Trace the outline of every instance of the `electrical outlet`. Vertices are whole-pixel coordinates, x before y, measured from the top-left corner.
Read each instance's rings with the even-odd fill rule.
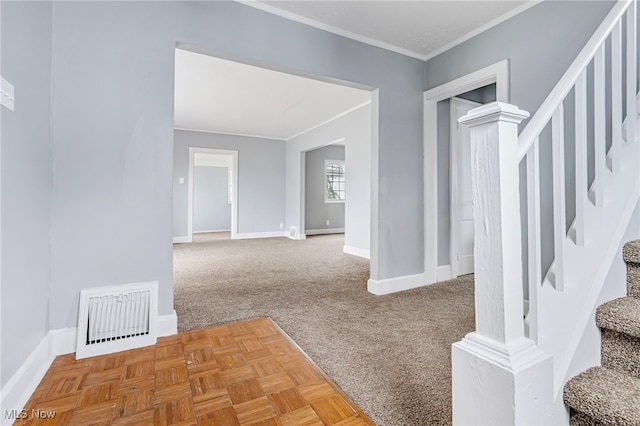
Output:
[[[326,225],[329,226],[330,225],[330,221],[328,218],[326,221]]]
[[[179,179],[179,183],[182,184],[184,184],[184,177],[180,177]]]
[[[284,229],[284,223],[280,223],[279,225],[280,229]]]

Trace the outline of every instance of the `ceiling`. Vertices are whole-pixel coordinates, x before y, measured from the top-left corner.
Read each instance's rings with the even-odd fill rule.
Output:
[[[175,128],[218,133],[233,134],[287,140],[371,102],[371,92],[252,66],[183,50],[176,49],[174,124]],[[537,4],[542,0],[451,0],[443,1],[421,0],[408,1],[388,0],[368,1],[322,0],[280,1],[236,0],[250,6],[370,44],[420,59],[427,59]]]
[[[221,59],[176,48],[175,77],[174,128],[219,133],[243,135],[286,140],[320,125],[328,121],[371,102],[371,92],[324,82]]]
[[[533,6],[543,0],[415,0],[411,1],[393,0],[379,0],[375,1],[363,0],[348,1],[342,0],[300,0],[296,1],[282,0],[273,1],[265,0],[239,0],[244,4],[351,38],[420,59],[426,60]]]

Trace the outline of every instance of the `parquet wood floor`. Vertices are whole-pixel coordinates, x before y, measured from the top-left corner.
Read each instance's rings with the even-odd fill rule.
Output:
[[[265,318],[187,332],[159,339],[155,346],[75,361],[74,354],[57,357],[26,406],[27,418],[16,421],[16,425],[214,425],[296,425],[339,425],[344,426],[373,425],[372,421],[316,366],[274,322]],[[32,410],[38,410],[42,413],[55,412],[54,419],[37,418]]]

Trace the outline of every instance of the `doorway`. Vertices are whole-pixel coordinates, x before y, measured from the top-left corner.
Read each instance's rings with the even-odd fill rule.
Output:
[[[458,97],[453,97],[450,101],[450,197],[451,204],[450,209],[450,260],[452,272],[452,278],[473,273],[474,269],[474,234],[470,147],[470,132],[468,127],[458,123],[459,118],[465,115],[471,110],[483,104],[468,100]]]
[[[212,218],[208,216],[215,212],[228,212],[231,239],[237,238],[238,163],[238,151],[189,147],[188,208],[188,242],[192,242],[194,233],[220,230],[224,229],[204,229],[212,227],[226,226],[226,218],[220,217]],[[226,176],[224,188],[220,188],[220,184],[197,187],[198,183],[202,184],[204,180],[195,178],[219,173],[221,171]],[[219,192],[225,191],[226,198],[217,197],[214,201],[212,191]]]
[[[452,251],[452,240],[451,230],[452,202],[450,185],[451,175],[441,176],[443,166],[450,167],[452,158],[448,155],[439,159],[439,140],[443,140],[443,134],[446,134],[446,143],[449,148],[451,120],[448,118],[439,123],[439,112],[444,104],[454,98],[493,84],[494,101],[509,102],[508,80],[508,61],[504,60],[426,91],[424,95],[424,243],[424,266],[426,283],[433,283],[450,279],[454,276],[453,260],[458,254]],[[450,116],[450,108],[447,104],[446,114]],[[467,231],[467,250],[470,235]]]

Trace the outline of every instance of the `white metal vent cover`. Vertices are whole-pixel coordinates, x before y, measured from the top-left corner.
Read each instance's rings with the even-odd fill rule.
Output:
[[[78,359],[140,347],[152,345],[157,342],[157,331],[158,281],[153,282],[129,284],[85,289],[81,290],[80,296],[76,359]]]

